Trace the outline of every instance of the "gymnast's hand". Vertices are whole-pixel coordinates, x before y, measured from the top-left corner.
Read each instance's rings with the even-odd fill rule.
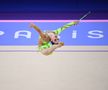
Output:
[[[81,21],[78,20],[73,22],[74,24],[75,25],[76,25]]]

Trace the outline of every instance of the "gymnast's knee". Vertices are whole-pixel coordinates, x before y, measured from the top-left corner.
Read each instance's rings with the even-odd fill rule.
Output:
[[[42,54],[47,56],[51,54],[53,52],[49,52],[49,50],[45,49],[40,51]]]

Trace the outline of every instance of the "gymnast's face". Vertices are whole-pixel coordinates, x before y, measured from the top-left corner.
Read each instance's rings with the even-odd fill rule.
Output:
[[[48,34],[50,38],[52,43],[54,44],[58,44],[59,42],[58,34],[57,36],[55,33],[51,32],[52,33],[48,33]]]

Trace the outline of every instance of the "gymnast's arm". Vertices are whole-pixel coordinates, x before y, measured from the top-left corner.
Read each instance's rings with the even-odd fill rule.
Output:
[[[67,23],[67,24],[55,30],[54,29],[54,33],[58,35],[63,31],[68,28],[79,23],[79,21],[75,21],[73,22]]]

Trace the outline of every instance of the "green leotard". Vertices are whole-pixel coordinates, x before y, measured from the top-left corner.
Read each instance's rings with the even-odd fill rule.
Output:
[[[71,22],[67,24],[53,31],[54,33],[58,35],[67,28],[75,24],[74,22]],[[49,48],[53,45],[49,42],[43,41],[43,45],[38,47],[40,51],[41,50],[45,49],[48,48]]]

